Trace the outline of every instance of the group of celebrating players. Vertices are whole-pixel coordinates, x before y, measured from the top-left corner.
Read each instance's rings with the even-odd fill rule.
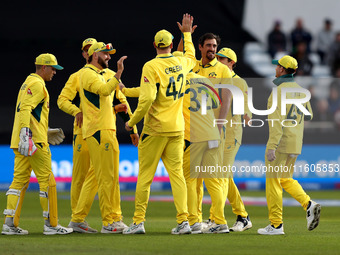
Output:
[[[142,71],[140,87],[126,88],[120,79],[124,68],[125,55],[117,63],[117,72],[110,70],[108,62],[116,51],[111,45],[89,38],[83,41],[82,54],[87,64],[77,72],[71,75],[58,98],[58,105],[61,110],[75,117],[73,143],[73,169],[71,189],[71,200],[72,218],[67,228],[58,224],[56,183],[51,168],[51,155],[48,144],[60,144],[64,138],[62,130],[48,128],[49,96],[44,82],[51,80],[56,71],[63,69],[52,54],[41,54],[36,59],[36,72],[29,75],[21,87],[18,96],[11,143],[15,156],[13,181],[7,193],[7,205],[2,233],[8,235],[25,235],[29,232],[19,227],[19,222],[22,204],[32,169],[38,179],[40,190],[40,201],[45,221],[43,234],[50,235],[76,232],[87,233],[98,233],[86,221],[95,196],[98,192],[102,223],[101,233],[145,234],[144,224],[151,184],[159,161],[161,158],[169,175],[176,210],[177,226],[171,230],[172,234],[223,233],[250,229],[252,224],[231,174],[196,173],[195,166],[210,166],[215,165],[232,166],[241,143],[242,135],[242,125],[213,124],[216,118],[235,123],[250,122],[252,116],[245,99],[245,115],[234,115],[231,110],[232,94],[227,88],[217,88],[219,84],[231,84],[239,88],[246,97],[248,87],[245,81],[233,72],[238,58],[231,48],[223,48],[216,52],[221,39],[213,33],[207,33],[200,37],[198,44],[202,60],[196,60],[194,47],[191,36],[195,29],[192,15],[184,14],[182,23],[177,23],[183,36],[176,51],[171,53],[173,46],[173,35],[164,29],[156,33],[153,43],[158,56],[145,64]],[[266,192],[270,224],[258,230],[259,234],[272,235],[283,234],[282,207],[282,187],[298,200],[307,212],[307,229],[312,230],[319,224],[321,206],[309,198],[300,185],[291,177],[277,175],[266,177]],[[132,225],[124,225],[120,201],[119,172],[119,147],[116,135],[116,115],[120,115],[125,123],[125,129],[129,132],[133,145],[138,146],[139,170],[135,196],[135,210]],[[276,119],[286,119],[288,112],[299,124],[294,127],[269,126],[269,138],[265,157],[267,165],[294,165],[297,155],[301,153],[304,120],[305,116],[292,105],[285,116],[281,116],[281,110],[279,106],[271,116]],[[288,55],[275,62],[277,78],[273,81],[278,87],[278,97],[282,87],[300,87],[294,82],[293,75],[298,67],[296,60]],[[203,181],[212,200],[208,221],[202,221]],[[229,228],[223,212],[227,198],[237,219],[233,227]],[[138,105],[133,114],[125,97],[138,97]],[[144,118],[144,126],[139,138],[136,124]],[[273,100],[271,95],[267,103],[270,109]],[[294,95],[300,99],[304,95]],[[311,113],[310,103],[307,107]]]

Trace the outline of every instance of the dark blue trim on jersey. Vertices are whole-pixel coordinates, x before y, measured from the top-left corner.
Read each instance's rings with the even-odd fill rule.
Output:
[[[95,106],[99,109],[100,109],[100,97],[99,95],[88,91],[84,89],[84,94],[87,99]]]
[[[172,54],[171,56],[157,57],[158,58],[164,58],[162,59],[174,57]]]
[[[100,138],[101,134],[100,130],[98,131],[94,134],[93,133],[93,137],[97,140],[98,144],[100,144]]]
[[[31,113],[35,119],[39,122],[40,122],[42,109],[44,103],[44,99],[42,102],[37,105],[35,109],[33,109]]]
[[[289,82],[294,82],[294,79],[293,74],[285,74],[287,75],[283,75],[273,80],[273,83],[278,86],[282,84],[282,83]]]
[[[79,92],[77,92],[74,98],[71,102],[73,104],[77,107],[79,108],[80,104],[80,99]]]

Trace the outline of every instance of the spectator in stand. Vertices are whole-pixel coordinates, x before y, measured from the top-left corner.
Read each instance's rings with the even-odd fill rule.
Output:
[[[273,30],[268,34],[268,51],[272,58],[274,59],[277,52],[285,52],[286,50],[286,38],[285,34],[281,31],[281,22],[277,20],[278,21],[275,21]]]
[[[322,65],[326,63],[326,55],[329,50],[330,46],[331,46],[334,39],[334,33],[332,30],[332,24],[331,20],[327,19],[325,19],[324,24],[324,28],[318,33],[317,38],[317,53],[319,54]]]
[[[337,71],[340,67],[340,32],[339,30],[336,34],[335,39],[332,44],[327,55],[328,63],[331,69],[332,75],[335,76]]]
[[[305,42],[304,41],[300,41],[296,46],[296,51],[292,53],[292,56],[298,61],[299,65],[296,73],[295,76],[299,75],[300,76],[310,76],[312,72],[313,67],[313,63],[310,59],[308,55],[307,46]]]
[[[305,42],[305,43],[307,47],[307,52],[310,53],[310,44],[312,40],[312,36],[311,33],[306,30],[303,26],[303,22],[301,18],[298,18],[296,22],[296,27],[292,30],[291,34],[292,52],[295,53],[297,45],[301,42]],[[300,66],[300,61],[299,64]]]

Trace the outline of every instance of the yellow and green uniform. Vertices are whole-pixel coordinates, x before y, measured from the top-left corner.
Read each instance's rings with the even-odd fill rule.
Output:
[[[111,94],[120,82],[114,77],[108,82],[106,82],[103,71],[88,63],[84,68],[80,70],[79,76],[80,86],[79,92],[83,113],[83,122],[82,131],[83,137],[86,141],[89,150],[90,158],[98,184],[98,193],[103,225],[106,226],[112,223],[112,219],[111,214],[113,210],[112,202],[115,178],[115,162],[114,158],[118,151],[118,143],[115,134],[116,126],[114,116],[112,109],[112,99]]]
[[[232,84],[232,74],[229,68],[225,65],[216,60],[218,59],[214,57],[214,59],[205,65],[202,64],[202,60],[197,60],[196,65],[193,70],[195,73],[210,79],[213,84]],[[219,147],[219,164],[222,165],[223,161],[223,155],[225,143],[226,135],[226,129],[224,125],[221,132],[221,144]],[[202,221],[202,203],[204,191],[203,189],[203,185],[199,185],[202,189],[198,189],[198,201],[199,209],[198,207],[200,221]],[[220,109],[215,109],[215,118],[219,118]],[[224,190],[228,190],[228,186],[226,182],[224,185]],[[213,209],[211,206],[211,213]],[[225,195],[227,196],[227,192]],[[212,217],[212,215],[209,216]]]
[[[139,170],[135,200],[135,211],[133,220],[137,225],[145,220],[145,215],[149,197],[150,188],[158,163],[161,157],[168,172],[172,188],[177,214],[177,222],[180,223],[187,220],[188,213],[187,208],[186,186],[183,174],[183,151],[184,139],[183,135],[184,129],[184,120],[182,111],[183,107],[183,98],[185,91],[186,74],[195,66],[195,55],[190,33],[184,33],[184,42],[187,50],[184,57],[175,57],[171,53],[165,54],[160,54],[155,58],[149,61],[144,65],[141,78],[140,93],[138,106],[127,125],[134,126],[144,117],[144,126],[138,148],[139,154]]]
[[[196,171],[196,167],[205,167],[218,165],[218,148],[220,144],[220,135],[217,126],[214,127],[214,122],[215,116],[213,110],[219,107],[219,102],[211,88],[217,91],[212,83],[206,78],[191,72],[187,75],[187,84],[183,106],[183,113],[185,121],[185,142],[183,162],[183,169],[187,187],[189,220],[189,224],[192,225],[201,221],[199,217],[198,207],[198,201],[197,190],[201,189],[203,184],[202,179],[203,178],[214,205],[214,209],[212,213],[217,224],[227,224],[224,215],[224,209],[225,201],[223,197],[223,189],[221,179],[216,175]],[[202,94],[207,95],[207,110],[206,114],[201,114]],[[214,142],[215,146],[209,149],[209,142]],[[211,87],[209,88],[203,84],[206,84]]]
[[[14,177],[7,193],[8,197],[7,202],[7,217],[14,217],[14,225],[18,227],[23,198],[27,189],[32,169],[34,172],[38,181],[40,189],[40,201],[43,211],[43,215],[45,219],[50,219],[51,226],[56,226],[57,220],[57,205],[55,183],[54,177],[52,172],[51,157],[47,136],[49,109],[49,94],[46,88],[44,80],[37,73],[32,73],[26,79],[20,89],[17,100],[11,143],[11,147],[15,153],[14,166]],[[32,132],[32,139],[38,150],[31,156],[25,157],[18,152],[19,136],[22,127],[30,128]],[[50,198],[56,198],[51,200]],[[53,208],[53,211],[49,210]]]
[[[82,133],[82,129],[77,126],[76,120],[74,120],[73,137],[73,161],[72,180],[70,193],[72,216],[77,205],[80,193],[86,176],[90,167],[90,158],[86,142],[83,138]],[[79,76],[81,69],[71,75],[66,83],[59,96],[57,102],[59,108],[66,113],[75,117],[78,113],[82,112],[81,108],[79,92]]]
[[[227,134],[225,142],[223,158],[223,166],[228,166],[232,167],[234,163],[236,155],[238,151],[242,141],[243,125],[243,120],[241,115],[233,115],[232,110],[233,112],[232,104],[227,116],[226,133]],[[246,211],[238,189],[232,177],[225,180],[228,184],[227,188],[223,189],[228,192],[225,195],[225,199],[228,199],[231,205],[234,214],[240,215],[244,218],[248,216],[248,214]],[[243,92],[244,100],[244,110],[245,112],[251,119],[252,115],[248,107],[248,87],[246,81],[238,76],[234,71],[232,71],[233,79],[233,85],[238,87]]]
[[[72,218],[77,220],[73,222],[80,222],[84,221],[90,210],[94,198],[97,191],[97,183],[94,176],[94,169],[90,167],[90,158],[87,145],[82,135],[82,129],[78,127],[75,119],[74,123],[73,152],[73,168],[71,190],[71,200]],[[78,71],[70,76],[70,77],[58,98],[58,105],[61,110],[73,116],[81,112],[81,107],[79,93],[79,74],[81,70]],[[118,179],[119,177],[119,150],[117,146],[116,151],[118,160],[115,160],[115,183],[113,206],[113,213],[118,216],[115,218],[121,218],[120,197],[120,191]],[[128,105],[128,112],[131,116],[131,110],[125,96],[120,92],[117,93],[117,97],[115,97],[115,90],[112,93],[112,98],[118,98],[119,102]],[[104,77],[105,81],[107,81],[115,76],[115,72],[109,69],[104,69],[102,73]],[[75,211],[82,212],[79,217],[73,215]],[[86,179],[86,185],[84,183]],[[81,202],[78,203],[79,199]]]
[[[310,102],[304,104],[305,108],[312,114],[310,115],[304,115],[295,105],[287,104],[285,115],[281,115],[281,90],[284,88],[301,88],[294,80],[292,75],[284,75],[274,80],[274,84],[277,85],[277,108],[272,114],[268,115],[268,119],[274,119],[278,121],[268,121],[269,129],[269,138],[267,144],[266,150],[275,150],[276,159],[270,163],[265,157],[267,169],[270,167],[277,167],[286,166],[290,171],[288,176],[280,173],[269,173],[267,170],[266,183],[266,193],[269,215],[269,220],[274,227],[278,227],[282,222],[282,187],[286,191],[302,205],[306,211],[310,198],[298,182],[292,178],[295,162],[297,157],[301,152],[303,140],[304,120],[309,120],[313,118]],[[286,98],[293,99],[300,99],[306,96],[302,93],[294,93],[286,93]],[[268,109],[270,109],[273,103],[273,92],[268,99]],[[289,120],[284,122],[285,125],[290,127],[282,127],[281,122],[285,120]]]
[[[73,222],[83,222],[88,214],[90,210],[96,194],[98,189],[98,185],[95,176],[93,167],[91,167],[88,172],[85,179],[83,186],[80,193],[79,200],[75,209],[72,219]],[[123,217],[122,214],[120,202],[121,201],[120,197],[119,174],[119,149],[118,144],[114,149],[114,190],[112,196],[112,210],[111,217],[114,222],[122,220]],[[128,116],[132,115],[130,107],[125,97],[119,90],[117,94],[114,90],[111,95],[113,99],[113,104],[117,104],[119,103],[126,104],[128,108]],[[133,133],[137,133],[137,129],[135,125]],[[116,113],[114,113],[114,117],[116,121]],[[117,113],[121,114],[125,115],[125,113]]]

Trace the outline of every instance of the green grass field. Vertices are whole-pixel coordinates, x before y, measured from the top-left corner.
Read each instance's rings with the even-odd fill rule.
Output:
[[[247,206],[246,208],[251,217],[253,228],[242,233],[236,233],[213,235],[194,235],[174,236],[170,234],[171,228],[176,226],[174,204],[170,202],[150,202],[147,213],[147,220],[145,224],[146,235],[131,235],[127,236],[119,234],[115,235],[94,234],[94,235],[76,233],[63,236],[46,236],[42,235],[43,223],[42,212],[40,207],[38,192],[27,192],[23,207],[20,226],[30,231],[28,236],[0,236],[0,255],[39,254],[167,254],[340,254],[340,207],[322,207],[320,225],[313,231],[307,231],[306,226],[305,211],[300,207],[284,207],[284,228],[286,234],[282,236],[261,236],[257,234],[257,229],[268,225],[267,208],[263,206]],[[70,219],[70,208],[69,193],[58,193],[59,223],[66,226]],[[97,199],[87,219],[91,226],[100,231],[101,227],[100,213]],[[340,199],[340,191],[322,191],[317,192],[307,192],[314,200],[323,199]],[[125,224],[131,224],[134,207],[133,202],[121,201]],[[225,210],[229,227],[233,225],[236,217],[232,213],[228,204]],[[265,196],[264,191],[257,192],[241,191],[242,196]],[[5,192],[0,192],[0,210],[5,209],[6,199]],[[204,205],[204,216],[208,215],[209,205]],[[168,194],[170,193],[151,192],[151,195]],[[129,195],[134,194],[130,192],[121,195]]]

